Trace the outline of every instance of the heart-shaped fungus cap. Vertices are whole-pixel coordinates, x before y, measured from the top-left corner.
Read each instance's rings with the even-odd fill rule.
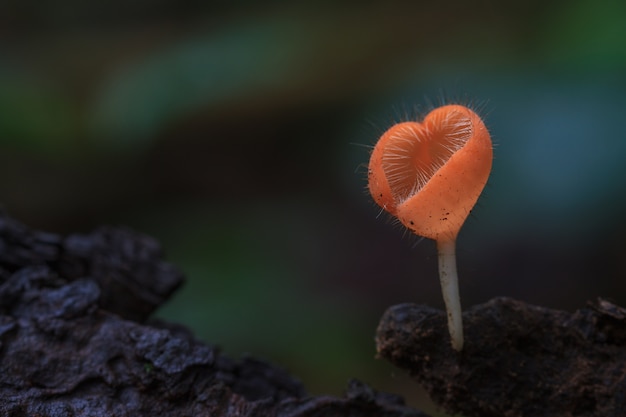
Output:
[[[433,239],[455,238],[486,184],[492,165],[493,151],[489,133],[480,117],[470,109],[461,105],[447,105],[434,109],[421,122],[405,122],[394,125],[382,135],[371,154],[368,172],[369,191],[377,204],[400,220],[402,224],[418,235]]]

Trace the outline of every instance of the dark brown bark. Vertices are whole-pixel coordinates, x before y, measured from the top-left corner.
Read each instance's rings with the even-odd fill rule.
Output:
[[[498,298],[464,312],[465,345],[461,353],[451,350],[444,312],[427,307],[409,304],[394,306],[385,313],[378,328],[377,341],[379,355],[405,370],[429,392],[434,401],[449,411],[471,417],[613,416],[626,416],[626,310],[602,299],[572,314],[531,305],[505,298]]]
[[[175,267],[164,261],[157,241],[124,228],[103,227],[89,234],[64,237],[33,231],[0,212],[0,416],[278,416],[300,417],[345,416],[426,416],[418,411],[404,406],[400,397],[377,392],[361,382],[353,381],[342,399],[328,396],[308,397],[302,384],[282,369],[252,357],[237,361],[229,359],[216,348],[197,341],[185,327],[149,319],[150,314],[182,284],[184,278]],[[572,314],[499,297],[464,313],[465,347],[461,353],[451,350],[444,312],[427,307],[407,304],[391,307],[382,319],[376,336],[379,355],[409,372],[445,410],[470,417],[626,416],[626,310],[602,299]]]

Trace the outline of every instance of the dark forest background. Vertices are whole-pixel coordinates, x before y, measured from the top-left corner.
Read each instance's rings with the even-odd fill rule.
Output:
[[[408,235],[379,211],[366,192],[365,169],[370,147],[392,122],[418,116],[442,100],[472,102],[484,117],[496,144],[493,172],[483,197],[459,236],[458,259],[462,300],[465,309],[499,295],[572,311],[600,295],[626,305],[626,129],[626,3],[618,1],[338,2],[299,2],[111,1],[46,0],[38,2],[0,1],[0,202],[9,213],[30,226],[58,233],[87,232],[101,224],[125,225],[159,238],[169,258],[185,272],[189,281],[157,315],[189,326],[203,340],[221,345],[225,353],[236,358],[247,353],[273,361],[299,376],[313,394],[339,394],[353,376],[378,388],[404,394],[409,402],[433,413],[433,408],[406,376],[376,358],[373,336],[380,316],[388,306],[406,301],[442,307],[434,243]]]

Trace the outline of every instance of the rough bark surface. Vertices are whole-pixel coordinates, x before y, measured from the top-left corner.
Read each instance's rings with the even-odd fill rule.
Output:
[[[122,228],[103,227],[90,234],[64,237],[53,234],[33,231],[0,212],[0,416],[30,416],[46,417],[151,416],[262,416],[293,417],[342,416],[425,417],[423,413],[404,406],[401,397],[376,392],[364,384],[354,381],[348,388],[344,398],[308,397],[301,383],[279,368],[253,358],[234,361],[221,354],[217,348],[199,342],[183,327],[155,321],[147,322],[147,317],[181,285],[183,277],[175,267],[163,261],[159,244],[153,239]]]
[[[617,417],[626,415],[626,310],[602,299],[572,314],[530,305],[510,299],[498,298],[464,312],[465,346],[460,354],[452,350],[447,330],[445,313],[428,307],[410,304],[397,305],[389,309],[382,318],[377,333],[377,344],[379,355],[405,370],[428,391],[434,401],[448,411],[470,417],[509,417],[588,416]]]

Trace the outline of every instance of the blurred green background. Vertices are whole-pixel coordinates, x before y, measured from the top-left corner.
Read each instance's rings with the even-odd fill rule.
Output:
[[[375,358],[374,333],[379,317],[389,305],[408,301],[442,307],[433,242],[409,236],[380,213],[366,192],[364,164],[377,137],[393,122],[421,113],[443,97],[478,102],[496,144],[493,174],[476,210],[462,231],[458,245],[462,300],[466,308],[496,296],[508,296],[551,307],[572,310],[601,295],[626,305],[626,163],[626,3],[621,1],[405,2],[220,2],[43,0],[35,6],[16,1],[0,3],[0,201],[11,214],[30,226],[59,233],[87,232],[101,224],[123,224],[159,238],[168,255],[188,276],[187,283],[158,314],[188,326],[203,340],[220,345],[228,356],[238,357],[248,353],[271,360],[301,378],[311,393],[340,394],[352,376],[381,389],[403,394],[412,405],[437,413],[420,390],[400,371]]]

